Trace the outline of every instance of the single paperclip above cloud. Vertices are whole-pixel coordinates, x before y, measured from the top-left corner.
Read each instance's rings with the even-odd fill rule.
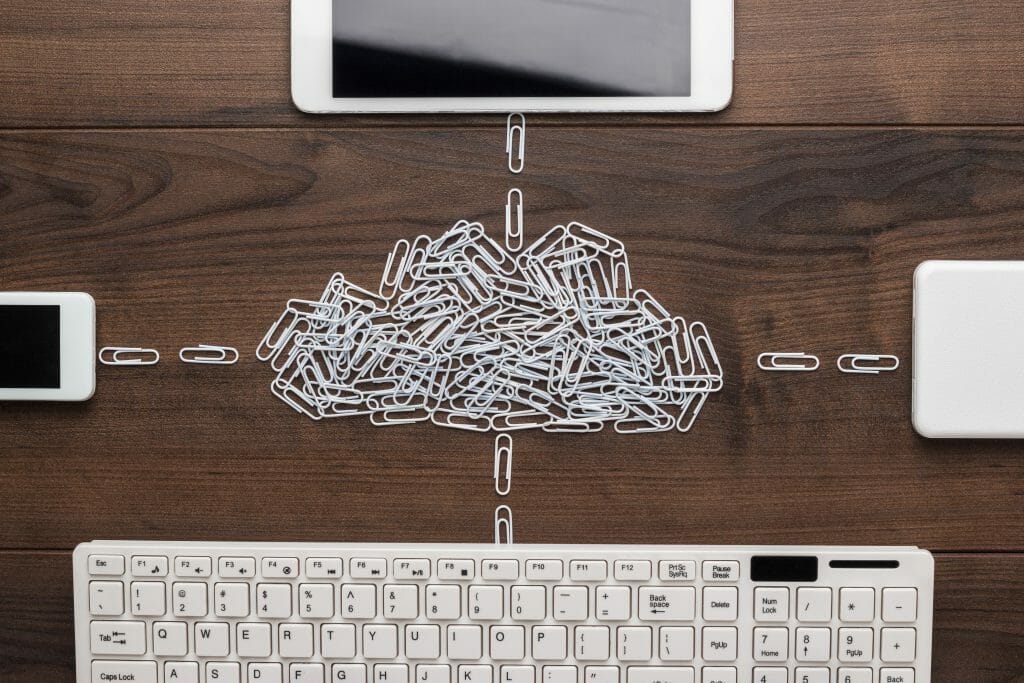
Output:
[[[514,174],[519,174],[523,171],[525,163],[526,125],[526,120],[524,115],[520,113],[513,113],[508,116],[507,125],[506,152],[508,156],[508,169]],[[519,119],[515,124],[514,119]]]

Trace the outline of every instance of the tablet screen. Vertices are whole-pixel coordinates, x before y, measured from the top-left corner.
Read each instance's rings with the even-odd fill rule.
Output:
[[[527,97],[689,96],[691,87],[691,0],[333,0],[333,96],[337,98]]]
[[[60,306],[46,305],[1,305],[0,310],[0,388],[21,389],[47,388],[60,389]]]

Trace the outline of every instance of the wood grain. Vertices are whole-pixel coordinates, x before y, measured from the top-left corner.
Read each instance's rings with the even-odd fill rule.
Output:
[[[289,0],[182,0],[169,4],[141,0],[112,0],[102,3],[74,0],[48,5],[43,12],[34,0],[5,0],[0,33],[0,127],[189,126],[255,125],[324,126],[416,125],[432,119],[382,117],[308,117],[294,110],[289,97]],[[1017,0],[982,0],[965,4],[940,0],[865,0],[854,7],[840,3],[810,3],[793,0],[747,2],[736,2],[735,102],[722,116],[691,116],[532,118],[533,122],[615,122],[801,124],[871,123],[890,124],[1021,124],[1024,118],[1024,17]],[[472,123],[499,126],[499,117],[433,119],[459,127]]]
[[[523,179],[529,237],[558,222],[579,218],[626,241],[636,286],[647,287],[670,311],[707,322],[726,370],[726,389],[709,403],[693,432],[638,436],[517,434],[513,505],[520,542],[584,542],[917,544],[936,550],[1024,550],[1024,466],[1018,445],[1007,442],[931,442],[915,436],[910,425],[910,368],[878,377],[844,377],[831,367],[839,352],[875,350],[910,359],[911,271],[926,257],[1012,258],[1024,253],[1024,140],[1019,131],[676,129],[542,128],[532,140],[539,152]],[[360,418],[315,424],[273,399],[267,387],[273,373],[252,358],[252,349],[288,298],[316,296],[334,270],[373,287],[392,241],[425,232],[436,236],[459,217],[478,218],[495,230],[509,184],[499,135],[487,130],[426,129],[361,132],[282,131],[13,133],[0,136],[0,289],[83,289],[99,302],[99,344],[153,345],[165,354],[160,366],[142,369],[100,368],[96,399],[82,405],[7,405],[0,413],[0,497],[8,523],[0,527],[0,547],[63,548],[98,537],[486,541],[491,535],[491,437],[423,425],[379,430]],[[753,369],[759,351],[789,349],[821,353],[825,368],[811,375],[782,376]],[[176,349],[197,342],[234,344],[247,353],[242,363],[231,368],[197,368],[176,362]]]
[[[933,657],[934,680],[979,683],[1010,683],[1024,680],[1024,627],[1019,616],[1024,606],[1024,575],[1019,570],[1024,558],[1020,555],[952,555],[937,555]],[[74,682],[73,620],[70,552],[0,552],[0,585],[11,587],[5,594],[3,619],[0,623],[0,677],[5,683]]]

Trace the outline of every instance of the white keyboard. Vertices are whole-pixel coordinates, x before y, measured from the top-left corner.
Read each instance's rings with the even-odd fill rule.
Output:
[[[122,542],[98,541],[79,545],[74,554],[77,683],[930,683],[934,564],[930,553],[916,548],[847,547],[633,546],[434,544],[409,545]]]

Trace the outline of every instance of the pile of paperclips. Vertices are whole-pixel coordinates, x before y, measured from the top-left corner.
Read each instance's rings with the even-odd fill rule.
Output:
[[[379,427],[431,420],[439,426],[478,431],[506,431],[537,428],[553,432],[594,432],[611,422],[619,433],[689,431],[708,396],[722,388],[722,370],[705,325],[670,315],[646,290],[633,288],[626,251],[621,242],[579,223],[557,226],[517,254],[506,235],[505,247],[487,236],[481,224],[461,221],[438,239],[399,240],[388,257],[377,294],[357,286],[337,272],[318,300],[292,300],[261,342],[256,356],[278,371],[271,389],[282,401],[314,420],[366,414]]]

